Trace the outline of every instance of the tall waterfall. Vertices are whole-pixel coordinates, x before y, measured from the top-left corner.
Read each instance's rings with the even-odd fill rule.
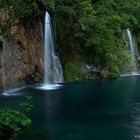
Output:
[[[128,30],[127,28],[126,33],[128,40],[128,46],[130,49],[131,56],[132,66],[132,72],[130,73],[134,74],[138,73],[137,68],[136,54],[135,49],[135,41],[134,40],[131,32],[129,28]]]
[[[127,28],[125,32],[127,39],[127,47],[130,51],[131,57],[131,66],[132,64],[131,68],[132,67],[130,72],[129,73],[125,73],[120,76],[127,76],[140,75],[138,72],[137,66],[136,53],[136,48],[137,48],[135,40],[129,28],[128,29]]]
[[[44,52],[45,52],[44,57],[44,83],[47,84],[52,84],[59,83],[63,82],[63,73],[61,64],[59,59],[58,56],[56,56],[54,49],[54,44],[53,40],[52,35],[51,20],[49,15],[48,12],[46,12],[45,17],[45,37]]]

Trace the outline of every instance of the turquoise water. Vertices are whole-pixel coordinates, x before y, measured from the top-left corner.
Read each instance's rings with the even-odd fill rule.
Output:
[[[139,76],[135,77],[127,77],[116,80],[108,81],[103,81],[83,82],[79,83],[65,84],[56,90],[40,90],[33,87],[28,86],[22,89],[15,91],[10,92],[6,92],[1,91],[0,98],[0,107],[7,106],[13,108],[27,95],[33,96],[33,103],[34,107],[30,113],[30,116],[32,120],[32,124],[30,128],[26,129],[23,134],[21,134],[18,140],[139,140],[140,138],[140,77]]]

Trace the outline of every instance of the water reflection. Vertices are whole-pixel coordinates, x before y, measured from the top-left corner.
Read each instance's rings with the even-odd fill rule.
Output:
[[[126,77],[118,80],[104,81],[83,82],[79,83],[68,84],[64,85],[57,89],[53,90],[44,90],[36,88],[36,86],[31,87],[29,86],[16,90],[10,90],[9,94],[15,96],[0,96],[0,106],[12,106],[21,100],[22,96],[31,95],[33,96],[33,103],[34,107],[31,112],[30,116],[32,120],[32,126],[17,140],[43,140],[94,140],[138,140],[140,133],[140,93],[139,95],[140,87],[140,77]]]

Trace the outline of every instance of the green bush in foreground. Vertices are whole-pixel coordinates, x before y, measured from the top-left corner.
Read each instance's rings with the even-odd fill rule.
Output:
[[[7,109],[0,109],[0,139],[3,140],[11,140],[16,137],[22,132],[23,128],[29,127],[31,123],[31,121],[26,115],[27,112],[31,110],[32,106],[30,103],[31,103],[31,97],[25,97],[24,103],[20,104],[21,109],[23,109],[23,111],[16,111],[11,109],[5,108]]]

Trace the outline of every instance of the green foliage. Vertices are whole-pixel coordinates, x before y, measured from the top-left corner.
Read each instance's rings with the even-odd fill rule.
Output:
[[[82,80],[89,80],[87,81],[92,80],[99,80],[100,78],[100,76],[96,74],[92,73],[91,74],[85,75],[84,74],[84,79]]]
[[[80,71],[80,67],[70,66],[72,60],[76,55],[74,54],[79,54],[79,50],[83,53],[80,53],[86,57],[83,63],[91,64],[101,69],[101,74],[103,78],[114,78],[118,77],[120,72],[124,71],[127,66],[128,70],[131,66],[129,61],[130,57],[129,53],[126,49],[126,39],[124,36],[124,29],[130,28],[135,34],[139,45],[140,43],[140,38],[139,34],[140,30],[140,2],[137,0],[98,0],[94,1],[88,0],[43,0],[49,8],[51,12],[52,21],[54,29],[56,44],[62,61],[65,66],[65,77],[71,81],[74,79],[81,79],[82,77],[81,75],[77,76],[72,76],[78,74],[72,74],[68,69],[68,67],[72,67],[72,70],[75,69],[75,71]],[[35,0],[0,0],[0,6],[6,10],[8,15],[11,15],[7,19],[1,22],[13,23],[13,19],[17,18],[28,21],[42,13],[39,8]],[[80,61],[75,58],[74,61]],[[0,24],[1,28],[6,26],[1,26]],[[80,60],[81,63],[84,60]],[[70,74],[72,77],[70,79]]]
[[[18,136],[18,135],[21,131],[21,129],[23,129],[25,127],[29,126],[31,124],[31,120],[24,115],[24,114],[14,110],[8,109],[1,109],[0,112],[0,133],[1,131],[0,137],[4,138],[2,139],[7,139]]]
[[[16,9],[16,13],[15,11],[16,16],[23,19],[24,18],[34,15],[34,16],[38,16],[40,13],[39,7],[38,6],[36,2],[35,1],[29,2],[31,1],[20,0],[20,1]]]
[[[12,13],[12,16],[21,18],[25,18],[31,16],[31,15],[36,16],[40,13],[39,7],[38,6],[35,0],[17,0],[19,1],[15,0],[5,0],[7,1],[3,0],[0,0],[0,3],[1,9],[5,9],[10,15],[9,15],[10,17]]]
[[[25,97],[24,101],[20,105],[22,110],[20,111],[16,111],[11,109],[5,108],[7,109],[0,109],[0,138],[4,140],[8,140],[16,137],[22,132],[23,128],[29,127],[31,123],[31,121],[25,114],[30,111],[32,107],[31,103],[32,97]]]
[[[56,34],[57,43],[60,49],[66,53],[71,53],[73,56],[73,51],[77,51],[74,49],[80,46],[87,59],[85,59],[86,63],[91,62],[94,66],[99,67],[102,71],[102,76],[105,78],[114,78],[118,77],[120,72],[125,69],[125,67],[129,64],[129,60],[130,56],[128,51],[126,49],[126,39],[124,36],[124,29],[130,28],[136,32],[136,29],[139,29],[136,34],[139,34],[140,26],[140,9],[140,1],[124,0],[99,0],[95,2],[88,0],[71,0],[67,1],[61,0],[51,0],[53,1],[46,0],[46,3],[52,8],[53,12],[53,20],[55,24],[59,24],[60,28],[55,28],[55,32],[59,32],[59,34]],[[67,44],[71,41],[75,45],[74,47]],[[72,51],[67,52],[67,47]],[[65,59],[65,55],[59,55]],[[69,60],[67,61],[63,63],[69,63]],[[59,37],[61,33],[61,40]],[[58,30],[61,29],[61,32]]]
[[[82,64],[76,62],[74,63],[67,63],[64,68],[64,71],[65,75],[64,75],[66,80],[70,82],[82,80],[83,79],[82,68]]]
[[[0,17],[0,35],[6,34],[4,33],[6,32],[13,26],[19,23],[19,22],[30,23],[34,18],[38,17],[41,13],[41,11],[40,11],[38,6],[35,0],[0,0],[0,14],[1,12]]]
[[[113,68],[110,69],[106,68],[101,71],[101,77],[106,79],[110,78],[108,79],[113,79],[118,77],[119,75],[119,71],[117,67]]]
[[[66,64],[65,63],[64,72],[65,80],[69,82],[79,81],[90,80],[96,80],[100,79],[100,76],[95,73],[89,72],[90,73],[85,73],[84,70],[84,66],[83,68],[84,64],[81,62],[71,62]]]

